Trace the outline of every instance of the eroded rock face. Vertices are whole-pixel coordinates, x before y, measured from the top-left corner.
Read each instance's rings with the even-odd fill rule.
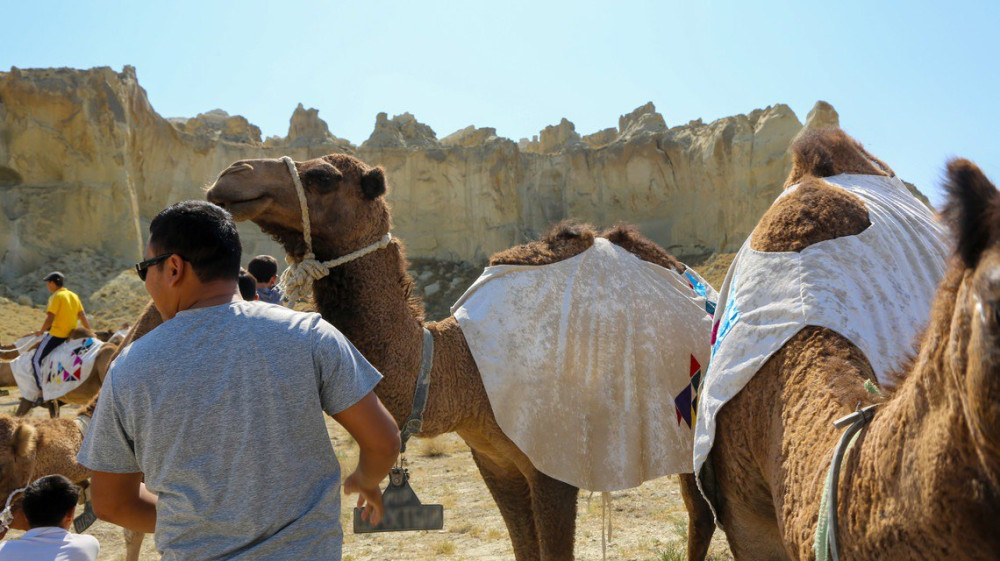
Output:
[[[650,102],[645,105],[638,108],[628,114],[624,115],[619,118],[619,138],[624,140],[644,134],[657,134],[667,131],[667,126],[662,115],[656,112],[653,102]]]
[[[354,148],[349,141],[336,137],[332,134],[326,122],[318,116],[319,111],[314,108],[305,109],[300,102],[292,114],[287,137],[283,139],[275,136],[269,146],[275,148],[288,147],[307,148],[311,154],[322,155],[335,152],[353,152]]]
[[[261,141],[261,130],[257,126],[252,124],[245,118],[239,115],[231,116],[225,111],[221,109],[215,109],[189,119],[177,118],[167,119],[178,129],[189,134],[206,137],[215,140],[223,140],[231,142],[259,145]]]
[[[619,221],[637,223],[645,234],[680,256],[736,250],[778,193],[789,164],[786,148],[804,127],[788,107],[781,104],[705,124],[699,120],[670,128],[651,103],[620,117],[618,126],[582,137],[567,119],[517,143],[497,136],[494,128],[468,127],[438,140],[433,130],[408,113],[391,118],[380,112],[371,137],[359,148],[333,135],[316,110],[299,105],[291,116],[288,137],[272,137],[261,143],[259,128],[219,109],[191,119],[164,119],[152,109],[130,66],[119,73],[108,68],[20,70],[0,74],[0,282],[24,276],[70,252],[89,248],[126,266],[139,259],[150,219],[170,203],[204,196],[202,188],[234,160],[288,155],[299,161],[338,151],[353,153],[368,163],[386,167],[394,216],[394,233],[406,242],[410,256],[482,263],[493,252],[536,236],[560,219],[574,217],[604,227]],[[240,224],[246,259],[263,252],[281,257],[281,250],[252,224]],[[836,112],[824,102],[810,112],[806,127],[837,122]]]
[[[377,114],[375,128],[371,136],[362,144],[362,148],[376,149],[397,148],[411,149],[434,148],[439,144],[433,130],[428,126],[417,121],[414,116],[409,113],[405,113],[389,119],[385,112]]]

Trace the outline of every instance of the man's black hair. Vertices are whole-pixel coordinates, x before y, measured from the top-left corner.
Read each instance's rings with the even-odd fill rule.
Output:
[[[253,275],[245,270],[241,269],[238,278],[238,288],[242,298],[247,301],[255,301],[257,296],[256,288],[257,280]]]
[[[239,274],[242,249],[236,226],[229,213],[214,204],[204,201],[189,200],[173,204],[159,213],[150,224],[150,246],[158,254],[174,253],[191,263],[197,277],[203,282],[224,279],[236,280]]]
[[[80,489],[64,476],[56,474],[42,477],[28,485],[23,495],[22,508],[31,528],[46,527],[58,527],[69,512],[74,510],[78,500]]]
[[[247,267],[249,273],[255,277],[259,282],[264,283],[268,282],[277,275],[278,264],[275,258],[269,255],[258,255],[251,260]]]

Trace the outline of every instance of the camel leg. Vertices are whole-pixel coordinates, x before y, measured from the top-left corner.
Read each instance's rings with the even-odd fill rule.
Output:
[[[512,543],[516,561],[540,561],[539,543],[532,513],[531,491],[527,481],[514,465],[501,466],[485,455],[472,448],[472,456],[505,521]]]
[[[749,430],[727,432],[719,430],[711,454],[711,460],[714,470],[717,493],[720,498],[719,517],[735,560],[774,561],[786,561],[790,559],[780,532],[771,487],[761,472],[758,455],[750,445],[751,436],[760,437]],[[750,403],[743,398],[748,393],[742,393],[729,403],[720,415],[719,426],[726,422],[730,426],[736,424],[729,419],[748,418],[743,408]]]
[[[136,532],[128,529],[123,529],[126,548],[126,552],[125,561],[138,561],[141,551],[141,547],[145,534],[140,532]]]
[[[30,401],[23,398],[21,398],[19,402],[18,407],[15,413],[15,417],[22,417],[26,415],[34,406],[33,402]]]
[[[698,489],[694,474],[679,474],[679,481],[681,493],[689,517],[688,528],[688,544],[687,549],[688,561],[705,561],[715,528],[714,519],[708,503]]]
[[[576,522],[578,487],[559,481],[533,469],[533,473],[528,478],[531,491],[532,508],[537,529],[542,560],[548,561],[574,560],[575,520]]]
[[[58,400],[52,400],[48,402],[47,401],[46,406],[49,412],[50,418],[58,418],[60,411],[60,405]]]

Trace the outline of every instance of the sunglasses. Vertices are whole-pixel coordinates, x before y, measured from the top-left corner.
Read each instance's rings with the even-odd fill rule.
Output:
[[[134,267],[140,279],[145,282],[147,274],[149,268],[164,261],[173,255],[177,255],[182,259],[187,260],[182,256],[175,253],[166,253],[141,262],[136,264]]]

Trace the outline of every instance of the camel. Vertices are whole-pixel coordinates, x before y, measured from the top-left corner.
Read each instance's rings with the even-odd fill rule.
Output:
[[[80,425],[75,420],[54,418],[46,419],[0,415],[0,496],[4,501],[11,492],[42,476],[53,474],[62,474],[77,484],[86,486],[91,472],[75,460],[84,439]],[[151,302],[120,345],[114,346],[100,375],[90,377],[102,381],[106,374],[108,365],[117,357],[118,351],[163,322]],[[124,529],[126,548],[126,561],[138,561],[144,534]],[[98,402],[100,383],[95,393],[80,412],[78,418],[92,418]]]
[[[401,427],[410,413],[420,364],[424,327],[433,335],[434,347],[430,389],[420,435],[427,438],[454,431],[470,446],[474,460],[503,517],[518,561],[573,559],[577,488],[549,477],[535,468],[527,456],[502,432],[495,419],[479,372],[456,318],[425,324],[422,304],[412,296],[413,285],[402,243],[394,237],[386,246],[336,268],[313,284],[313,298],[322,317],[338,328],[385,377],[375,391]],[[323,261],[346,255],[384,239],[391,226],[384,171],[345,154],[333,154],[296,164],[308,203],[315,257]],[[291,257],[301,261],[307,252],[299,200],[289,171],[283,159],[240,160],[222,172],[207,194],[207,199],[229,211],[237,221],[252,221],[281,244]],[[644,259],[683,273],[683,266],[666,252],[628,227],[616,227],[599,234],[586,225],[561,224],[542,239],[496,254],[489,264],[547,264],[570,258],[591,246],[597,234]],[[692,510],[690,536],[712,532],[712,515],[695,488],[693,475],[680,476],[685,499]]]
[[[948,202],[943,215],[950,224],[957,248],[933,302],[930,320],[913,361],[899,368],[895,389],[882,388],[884,399],[865,391],[863,381],[875,379],[871,366],[859,349],[835,331],[811,326],[800,331],[759,369],[752,379],[719,413],[716,441],[709,458],[715,481],[705,469],[702,477],[736,560],[812,559],[822,488],[840,431],[831,422],[853,412],[856,406],[883,402],[846,457],[837,486],[838,539],[841,559],[996,559],[1000,551],[1000,409],[1000,330],[1000,194],[972,162],[954,159],[948,166]],[[822,180],[840,173],[891,175],[893,171],[840,129],[811,132],[793,145],[793,167],[784,187],[799,183],[800,187],[765,213],[751,239],[751,248],[764,251],[798,251],[819,241],[858,233],[868,226],[868,213],[857,197]]]
[[[82,384],[57,400],[49,401],[44,404],[47,408],[51,418],[58,417],[61,404],[87,405],[98,393],[111,363],[119,346],[112,343],[105,343],[97,352],[94,364],[94,370],[89,378]],[[16,384],[9,362],[0,362],[0,386],[15,386]],[[28,414],[35,405],[31,401],[21,398],[15,416],[21,417]],[[90,329],[76,328],[69,334],[69,339],[77,339],[97,336]],[[18,354],[15,352],[6,354],[10,359],[17,358]]]

